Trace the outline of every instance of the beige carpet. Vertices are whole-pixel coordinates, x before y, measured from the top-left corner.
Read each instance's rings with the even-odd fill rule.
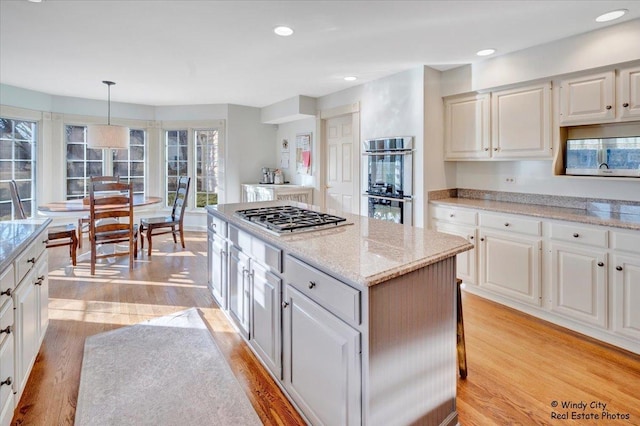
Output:
[[[197,310],[193,308],[173,314],[86,338],[75,422],[78,426],[119,425],[258,425],[262,424],[246,396],[240,387]]]

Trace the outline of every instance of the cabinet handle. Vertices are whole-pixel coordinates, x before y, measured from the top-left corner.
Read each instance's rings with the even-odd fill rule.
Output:
[[[46,239],[42,241],[42,244],[47,244],[50,242],[48,241],[50,240]]]
[[[627,108],[629,105],[629,103],[626,102],[621,105],[625,108]]]
[[[0,334],[5,333],[10,334],[11,332],[11,327],[10,325],[8,326],[4,329],[0,329]]]
[[[448,216],[451,218],[455,217],[455,214],[452,213]]]
[[[309,281],[308,287],[309,289],[313,289],[316,285],[316,283],[312,281]]]
[[[285,309],[289,306],[289,303],[285,301],[283,301],[282,304],[282,308]]]
[[[30,263],[35,264],[35,259],[36,261],[35,257],[31,257],[33,258],[27,259],[27,263]]]
[[[578,233],[574,233],[573,236],[574,238],[578,238],[579,236],[579,234]]]
[[[474,236],[469,236],[470,241],[471,240],[474,240]]]
[[[622,266],[616,266],[616,270],[618,271],[622,271],[623,270]]]
[[[481,237],[480,241],[481,239],[481,241],[485,241],[484,237]]]
[[[611,105],[607,105],[605,108],[608,110],[611,110],[612,108],[612,106]]]
[[[603,262],[599,262],[598,261],[597,266],[602,267],[604,266],[604,263]]]
[[[489,148],[484,148],[484,151],[489,151]]]
[[[220,256],[226,256],[226,251],[224,249],[220,249]]]
[[[11,296],[12,290],[11,288],[8,288],[4,291],[0,292],[0,296],[4,295]]]
[[[498,151],[498,148],[494,148],[494,151]]]
[[[503,225],[506,227],[510,226],[510,225],[508,222]]]
[[[1,382],[0,383],[0,388],[3,385],[9,385],[9,387],[12,383],[12,381],[11,377],[8,377],[7,379]]]

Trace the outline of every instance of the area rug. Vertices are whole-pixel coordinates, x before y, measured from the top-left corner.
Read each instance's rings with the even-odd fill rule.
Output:
[[[78,426],[122,425],[262,425],[257,414],[235,378],[196,308],[191,309],[86,338],[75,421]]]

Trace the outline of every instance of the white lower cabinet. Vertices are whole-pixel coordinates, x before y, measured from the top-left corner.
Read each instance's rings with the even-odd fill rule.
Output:
[[[541,305],[541,240],[537,238],[489,231],[481,229],[480,234],[480,287],[523,302],[534,305]]]
[[[210,232],[208,236],[208,283],[212,294],[219,306],[223,309],[227,309],[227,291],[226,287],[227,265],[227,257],[226,240],[215,233]]]
[[[247,338],[249,338],[250,300],[250,286],[249,282],[250,278],[250,274],[249,256],[244,253],[234,246],[230,246],[229,251],[228,272],[229,312],[239,328],[241,333]]]
[[[476,249],[474,248],[470,250],[456,255],[456,264],[457,278],[462,279],[465,284],[477,284],[476,265]],[[453,224],[438,222],[435,227],[436,231],[459,236],[466,239],[471,243],[475,245],[477,238],[476,236],[477,232],[475,227],[470,226]]]
[[[613,278],[612,282],[613,290],[613,330],[618,333],[636,340],[640,342],[640,256],[634,257],[627,255],[614,255],[611,264],[613,267]]]
[[[15,380],[14,361],[14,338],[15,334],[14,319],[14,312],[12,299],[9,296],[0,306],[0,426],[8,426],[12,419],[14,408],[14,395],[13,388]],[[13,276],[12,267],[10,271]]]
[[[284,322],[283,332],[284,354],[284,384],[289,394],[311,423],[315,425],[361,425],[361,379],[360,332],[351,327],[324,308],[288,284],[285,289],[283,308]]]
[[[281,278],[256,261],[251,261],[251,302],[250,343],[259,354],[261,359],[277,378],[282,378],[280,329],[281,325],[281,296],[282,282]]]
[[[552,270],[551,289],[552,311],[601,327],[607,327],[607,270],[606,266],[607,258],[606,254],[603,250],[581,246],[557,243],[553,242],[550,246],[552,261],[551,270]]]

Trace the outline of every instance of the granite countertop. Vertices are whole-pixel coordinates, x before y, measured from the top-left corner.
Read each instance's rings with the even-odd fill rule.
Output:
[[[473,248],[472,244],[459,237],[414,227],[406,226],[343,212],[337,212],[299,203],[272,201],[273,202],[244,203],[207,206],[207,210],[229,222],[235,224],[266,241],[327,272],[332,273],[356,284],[367,286],[375,285],[453,256]],[[292,204],[313,210],[326,212],[345,217],[350,224],[329,229],[279,236],[271,233],[257,226],[249,224],[234,215],[237,210],[256,207]]]
[[[619,211],[574,208],[524,203],[510,202],[468,198],[444,198],[430,201],[433,205],[443,205],[457,207],[463,207],[496,212],[524,215],[543,218],[576,222],[588,224],[620,228],[634,230],[640,230],[640,215],[636,214],[626,213]]]
[[[34,241],[39,234],[44,231],[51,221],[51,219],[23,219],[25,220],[3,221],[0,222],[0,271],[4,271],[30,243]]]

